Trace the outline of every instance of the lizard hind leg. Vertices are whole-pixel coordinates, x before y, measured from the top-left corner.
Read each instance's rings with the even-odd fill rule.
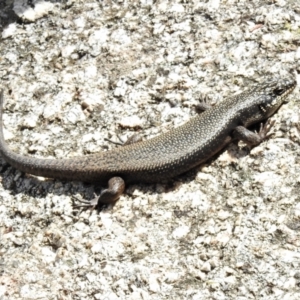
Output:
[[[108,188],[103,190],[102,191],[99,196],[97,200],[97,205],[106,204],[111,204],[115,203],[124,192],[125,188],[125,184],[124,180],[120,177],[112,177],[108,182]]]
[[[108,182],[108,186],[106,189],[102,190],[99,196],[95,195],[95,198],[90,201],[78,199],[77,197],[73,197],[80,203],[73,206],[75,208],[90,208],[93,210],[95,207],[99,210],[101,206],[105,205],[114,204],[124,192],[125,188],[125,184],[124,180],[120,177],[112,177]]]
[[[115,176],[111,178],[108,182],[108,186],[106,189],[102,190],[99,196],[94,193],[95,197],[90,201],[86,200],[83,200],[73,196],[77,203],[72,207],[77,208],[89,208],[92,210],[96,208],[99,212],[104,205],[114,204],[125,191],[125,184],[124,180],[120,177]],[[118,135],[121,142],[115,142],[111,140],[107,139],[106,140],[115,144],[119,145],[124,146],[140,142],[142,139],[139,134],[134,134],[124,143]]]

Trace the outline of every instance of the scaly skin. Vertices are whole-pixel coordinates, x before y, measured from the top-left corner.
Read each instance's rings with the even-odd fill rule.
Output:
[[[157,182],[181,174],[202,163],[219,151],[233,138],[239,138],[252,145],[257,145],[264,139],[269,128],[265,126],[256,134],[246,129],[249,125],[260,122],[274,114],[297,84],[294,78],[288,77],[277,79],[267,80],[251,87],[242,93],[227,99],[215,106],[206,110],[183,125],[151,139],[97,154],[67,159],[42,159],[24,156],[12,152],[8,147],[3,136],[3,124],[2,120],[3,108],[3,92],[0,97],[0,152],[3,158],[16,169],[33,175],[51,178],[89,182],[106,182],[112,178],[109,188],[103,191],[97,201],[103,203],[110,203],[116,201],[125,188],[123,180],[127,183],[134,182]]]

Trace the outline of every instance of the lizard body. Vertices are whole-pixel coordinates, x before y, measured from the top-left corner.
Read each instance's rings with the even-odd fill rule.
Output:
[[[186,123],[170,131],[148,140],[128,145],[97,154],[89,155],[67,159],[43,159],[20,155],[10,150],[4,139],[2,118],[3,110],[3,91],[0,97],[0,152],[3,158],[11,165],[21,171],[38,176],[68,180],[103,183],[109,181],[109,188],[103,191],[99,197],[97,203],[111,203],[117,200],[125,187],[124,181],[128,183],[135,182],[156,182],[173,177],[185,172],[202,163],[219,151],[234,138],[243,139],[247,144],[258,145],[265,137],[269,128],[263,127],[257,135],[245,128],[266,119],[273,115],[286,99],[296,85],[295,79],[290,77],[278,79],[270,79],[251,87],[239,94],[228,98],[213,107],[209,108]]]

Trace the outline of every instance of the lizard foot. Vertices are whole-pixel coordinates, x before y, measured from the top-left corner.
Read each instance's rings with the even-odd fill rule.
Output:
[[[99,196],[95,194],[95,197],[90,201],[79,199],[77,197],[73,196],[79,203],[73,206],[75,208],[89,208],[92,210],[96,208],[97,210],[101,210],[101,208],[105,205],[114,204],[119,198],[123,193],[125,189],[125,183],[123,179],[119,177],[112,177],[108,182],[108,188],[103,190],[102,191]]]
[[[261,142],[262,141],[267,139],[274,134],[271,130],[275,123],[275,121],[274,120],[270,121],[268,120],[265,124],[261,123],[260,124],[260,128],[257,134],[261,138]]]
[[[273,126],[274,126],[275,122],[276,121],[269,121],[264,124],[262,123],[260,124],[260,128],[258,132],[253,132],[249,130],[243,126],[237,126],[234,131],[234,137],[243,141],[249,146],[256,146],[260,144],[263,141],[269,138],[273,133],[271,132],[270,131]]]

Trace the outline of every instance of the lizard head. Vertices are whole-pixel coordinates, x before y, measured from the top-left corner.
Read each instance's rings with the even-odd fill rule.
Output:
[[[274,79],[270,79],[259,85],[255,91],[255,94],[258,95],[259,102],[259,107],[263,113],[265,118],[267,118],[275,113],[278,108],[285,102],[287,101],[287,97],[292,91],[296,85],[296,80],[292,77],[285,77],[287,78]]]
[[[246,111],[244,117],[243,123],[246,127],[252,124],[266,119],[274,114],[279,108],[282,104],[288,100],[287,96],[292,92],[296,85],[296,80],[292,77],[286,77],[282,78],[272,78],[253,86],[253,87],[246,91],[247,99],[246,103],[242,104],[243,108],[243,111]]]

